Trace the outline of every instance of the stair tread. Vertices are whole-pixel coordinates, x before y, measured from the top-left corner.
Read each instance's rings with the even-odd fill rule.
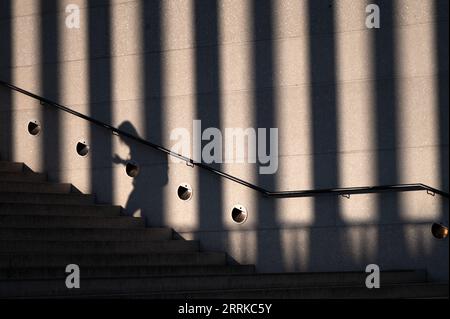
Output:
[[[113,215],[107,216],[83,215],[69,215],[65,216],[57,215],[12,215],[0,214],[0,222],[3,228],[17,228],[21,229],[26,228],[73,228],[77,229],[88,228],[106,228],[110,229],[119,228],[128,228],[132,229],[145,227],[145,219],[128,216],[117,216]]]
[[[66,228],[63,227],[55,229],[41,228],[35,227],[37,228],[31,228],[23,227],[21,228],[14,228],[13,231],[38,231],[53,232],[51,231],[58,232],[70,231],[79,232],[86,232],[105,231],[109,233],[111,231],[129,231],[129,228],[120,228],[118,227],[111,230],[106,230],[103,228],[72,228],[74,227]],[[141,232],[162,231],[168,231],[172,232],[173,230],[167,227],[149,227],[145,228],[141,228],[133,229],[133,232]],[[3,231],[9,231],[12,229],[10,228],[0,226],[0,233]],[[129,218],[135,218],[134,216]]]
[[[0,192],[5,193],[13,193],[26,194],[30,193],[49,194],[68,194],[77,193],[73,190],[75,190],[71,184],[67,183],[42,182],[36,181],[4,181],[0,180]]]
[[[17,203],[0,203],[0,215],[16,215],[31,216],[35,215],[64,216],[100,216],[104,217],[113,216],[121,216],[122,207],[114,205],[89,204],[83,205],[61,204]]]
[[[41,173],[36,173],[31,171],[17,172],[0,171],[0,181],[25,181],[23,182],[33,181],[46,182],[47,180],[47,174]]]
[[[25,166],[24,163],[18,162],[14,162],[0,161],[0,172],[21,172],[23,171]]]
[[[19,253],[21,252],[13,253],[0,253],[0,260],[22,259],[33,262],[39,258],[49,259],[58,258],[66,260],[69,259],[73,261],[87,259],[91,261],[94,260],[105,262],[108,258],[113,260],[123,258],[140,258],[145,260],[149,260],[160,257],[190,257],[213,256],[225,256],[225,252],[201,251],[185,251],[181,252],[166,252],[142,253],[138,254],[134,253],[109,253],[105,254],[91,253],[64,253],[66,252],[58,253]],[[5,267],[0,264],[0,269]]]
[[[91,194],[71,193],[43,193],[27,192],[23,193],[17,192],[0,192],[0,203],[12,203],[35,204],[69,204],[74,205],[83,206],[87,204],[94,204],[95,196]]]
[[[95,241],[102,240],[111,240],[127,242],[133,240],[144,241],[155,238],[160,239],[169,240],[173,238],[173,230],[170,228],[153,228],[137,227],[133,228],[133,232],[130,232],[128,228],[118,226],[113,228],[101,228],[97,227],[83,228],[67,228],[63,227],[53,228],[0,228],[0,240],[5,240],[9,239],[18,240],[54,240],[68,242],[87,240]]]
[[[111,240],[90,240],[80,241],[69,243],[59,240],[2,240],[1,243],[22,243],[31,244],[31,245],[35,243],[40,244],[61,244],[65,245],[76,244],[154,244],[171,242],[180,243],[187,243],[200,242],[196,240],[172,239],[168,240],[134,240],[125,242],[121,241]]]
[[[216,275],[222,274],[227,275],[238,273],[255,273],[255,269],[254,265],[183,265],[161,266],[112,266],[101,267],[87,266],[83,267],[83,278],[127,278],[144,277],[148,278],[153,277],[169,277],[202,276],[211,274]],[[67,274],[64,267],[28,267],[0,268],[0,280],[22,280],[39,279],[37,280],[66,278]]]
[[[97,298],[152,298],[177,299],[198,298],[241,299],[263,299],[267,298],[274,299],[328,299],[345,298],[349,299],[368,298],[413,298],[444,297],[448,298],[448,282],[442,283],[419,283],[397,284],[391,284],[380,287],[380,289],[367,289],[366,287],[354,286],[334,286],[312,287],[295,288],[277,287],[250,289],[234,289],[204,290],[200,291],[196,290],[187,291],[169,292],[132,293],[128,293],[100,295],[83,295],[86,297]],[[397,295],[392,295],[392,293],[401,293],[401,296]],[[417,292],[412,289],[419,289],[422,291]],[[440,291],[435,292],[436,288]]]
[[[139,217],[127,216],[123,215],[117,216],[83,216],[84,215],[76,216],[70,216],[48,215],[25,215],[18,214],[20,215],[12,214],[0,214],[0,219],[10,218],[13,219],[60,219],[64,220],[75,219],[120,219],[137,220],[141,220],[143,219]]]
[[[13,194],[26,195],[30,195],[39,196],[44,195],[59,196],[64,197],[62,196],[81,197],[90,197],[95,196],[91,194],[75,193],[62,194],[44,193],[37,193],[29,192],[31,193],[12,192],[0,192],[0,195],[7,195],[9,196]]]
[[[179,297],[183,299],[197,296],[210,298],[227,296],[235,298],[242,294],[249,296],[258,296],[259,298],[272,297],[274,293],[279,296],[291,297],[295,296],[312,297],[318,297],[318,293],[325,298],[334,298],[343,293],[338,297],[356,298],[360,295],[364,297],[396,297],[399,292],[407,297],[430,296],[431,292],[433,297],[448,295],[448,282],[440,283],[433,283],[421,282],[385,284],[379,289],[368,289],[362,284],[323,285],[319,286],[299,286],[295,280],[280,282],[263,282],[254,275],[243,275],[253,281],[252,287],[239,287],[239,285],[249,285],[249,282],[242,282],[242,275],[221,276],[235,280],[232,284],[231,280],[220,283],[214,282],[219,276],[209,276],[211,282],[207,282],[207,276],[189,277],[148,277],[148,281],[139,277],[135,279],[136,287],[131,288],[130,285],[134,284],[133,279],[127,278],[105,279],[84,279],[82,289],[69,290],[61,284],[62,279],[57,280],[13,281],[3,281],[0,289],[8,289],[11,284],[16,284],[30,295],[37,294],[76,296],[74,295],[103,295],[111,297],[123,295],[129,297],[155,297],[162,296]],[[183,286],[183,279],[190,282]],[[217,285],[226,287],[217,288]],[[195,288],[188,288],[199,285]]]
[[[77,207],[77,208],[81,205],[67,204],[50,204],[28,203],[8,203],[0,202],[0,208],[3,206],[11,206],[15,207],[26,206],[39,208],[40,207],[47,207],[66,208]],[[100,204],[86,204],[88,205],[83,205],[83,209],[96,208],[120,208],[122,207],[118,205]]]
[[[61,221],[63,222],[80,221],[86,222],[85,226],[89,226],[88,222],[99,221],[129,221],[139,223],[143,223],[144,221],[141,217],[125,216],[120,215],[118,216],[113,215],[109,216],[82,215],[76,216],[71,215],[67,216],[55,215],[22,215],[0,214],[0,219],[4,224],[8,221],[31,221],[35,222],[44,221]],[[71,226],[66,228],[74,229],[79,228]],[[3,228],[7,228],[9,227],[2,224]],[[28,228],[26,227],[19,227],[22,228]],[[42,228],[47,228],[45,227],[39,227]]]
[[[86,256],[91,258],[94,257],[102,258],[107,257],[118,257],[122,256],[131,257],[129,256],[136,257],[152,257],[152,255],[197,255],[218,254],[216,255],[225,254],[224,252],[208,251],[192,252],[186,251],[188,252],[170,253],[172,252],[167,253],[163,252],[159,253],[141,254],[127,253],[118,253],[120,254],[113,253],[109,254],[101,255],[94,253],[78,253],[74,254],[70,253],[13,253],[0,253],[0,257],[23,257],[30,258],[30,256],[37,256],[50,257],[54,256],[59,257],[73,257],[73,258]]]
[[[64,183],[48,181],[38,181],[34,180],[24,181],[17,181],[13,180],[11,181],[5,180],[1,180],[0,178],[0,184],[17,184],[21,185],[21,184],[25,185],[29,184],[34,185],[59,185],[70,186],[73,184],[69,183]],[[22,175],[26,175],[26,173],[21,173]],[[1,172],[0,174],[1,176]]]
[[[9,253],[13,254],[20,253],[40,253],[55,254],[59,253],[86,254],[96,254],[100,255],[120,253],[141,254],[149,253],[168,252],[178,253],[199,251],[199,242],[194,240],[189,241],[185,240],[173,240],[133,241],[78,241],[74,242],[56,241],[15,241],[11,240],[7,241],[0,241],[0,254]]]
[[[167,275],[158,277],[167,279],[170,278],[185,278],[190,279],[194,278],[205,279],[205,280],[210,279],[232,278],[238,280],[260,278],[273,278],[284,279],[299,278],[301,279],[309,277],[337,276],[346,277],[357,275],[361,276],[364,280],[368,274],[364,272],[327,272],[323,273],[305,272],[264,273],[255,273],[250,274],[244,273],[238,273],[231,275],[224,274],[188,275],[177,276]],[[389,285],[419,283],[428,283],[421,276],[421,272],[413,271],[383,271],[381,275],[386,275],[397,276],[401,273],[415,275],[418,277],[407,278],[412,281],[401,282],[406,279],[401,277],[394,277],[390,278],[388,286]],[[93,280],[117,281],[146,280],[146,279],[155,280],[153,276],[137,276],[135,277],[132,276],[124,278],[103,278],[93,277],[88,279]],[[248,267],[253,265],[230,265],[220,266],[212,265],[206,267]],[[59,278],[55,279],[44,279],[41,281],[59,281]],[[348,284],[341,287],[353,286],[356,287],[361,287],[354,284]],[[365,285],[365,280],[361,281],[361,285]],[[337,283],[329,283],[330,287]],[[51,267],[55,269],[62,269],[59,267]],[[173,267],[186,267],[184,266],[178,266],[174,265]],[[159,267],[157,266],[143,266],[146,267]],[[40,268],[38,267],[26,267],[27,268]],[[190,266],[193,267],[203,267],[201,266]],[[137,266],[129,266],[133,268]],[[24,266],[20,268],[25,269]],[[400,280],[397,282],[394,280]]]

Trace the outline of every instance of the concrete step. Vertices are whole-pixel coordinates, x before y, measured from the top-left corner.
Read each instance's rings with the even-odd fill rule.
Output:
[[[172,239],[173,234],[173,230],[169,228],[134,228],[131,232],[130,229],[109,228],[4,228],[0,228],[0,240],[32,240],[63,241],[67,242],[78,241],[145,241],[168,240]]]
[[[16,163],[12,162],[0,161],[0,172],[22,172],[24,169],[24,164],[22,163]]]
[[[41,204],[80,205],[90,205],[94,204],[95,199],[95,195],[81,194],[72,193],[70,194],[55,194],[33,193],[18,193],[0,192],[0,203],[18,203],[37,204]]]
[[[369,289],[365,287],[357,287],[353,286],[341,287],[337,286],[333,287],[282,288],[240,289],[199,291],[164,293],[130,294],[105,295],[89,296],[91,298],[97,297],[118,298],[134,298],[157,299],[178,299],[182,300],[191,299],[291,299],[363,299],[382,298],[386,299],[425,298],[448,298],[449,294],[449,286],[447,282],[445,283],[421,283],[384,285],[377,289]]]
[[[166,276],[191,276],[214,275],[249,274],[255,272],[254,265],[237,265],[223,266],[209,265],[207,266],[130,266],[114,267],[110,266],[106,267],[83,267],[82,272],[82,278],[116,278],[139,277]],[[11,279],[15,280],[34,279],[64,279],[68,276],[65,272],[65,267],[34,267],[20,268],[16,267],[14,268],[0,268],[0,280],[4,280]]]
[[[59,254],[63,253],[72,254],[141,254],[151,253],[174,252],[193,252],[199,250],[199,241],[176,240],[154,241],[141,242],[131,241],[126,242],[120,241],[81,241],[77,242],[57,241],[34,241],[26,240],[22,241],[12,240],[6,241],[0,241],[0,254],[13,253],[36,253]]]
[[[12,192],[19,193],[38,193],[61,194],[67,194],[71,192],[72,188],[72,184],[60,183],[38,182],[29,182],[7,181],[0,181],[0,193],[8,193]]]
[[[31,204],[9,203],[0,203],[0,215],[45,215],[68,216],[95,216],[99,217],[120,216],[121,212],[121,206],[99,205],[64,205],[58,204],[54,205],[46,204]]]
[[[232,289],[239,290],[266,289],[278,288],[295,289],[311,287],[321,287],[338,286],[368,289],[365,286],[366,273],[332,274],[334,281],[328,281],[324,274],[282,273],[284,274],[242,274],[215,276],[217,275],[174,277],[151,277],[88,279],[82,280],[81,289],[68,290],[64,285],[65,279],[53,280],[42,280],[34,281],[27,287],[24,283],[30,283],[30,281],[14,281],[10,284],[8,281],[0,283],[0,296],[4,293],[16,291],[17,295],[29,294],[34,295],[49,295],[105,294],[138,293],[149,293],[153,292],[164,293],[186,291],[220,291]],[[388,273],[382,274],[384,285],[396,283],[413,283],[420,282],[423,276],[412,272]]]
[[[0,172],[0,181],[7,181],[28,182],[43,182],[47,181],[47,176],[46,174],[30,172]]]
[[[140,218],[122,216],[114,217],[75,216],[55,216],[33,215],[0,215],[0,224],[2,228],[129,228],[144,227],[145,225],[144,219]]]
[[[93,267],[122,266],[153,266],[192,265],[225,265],[226,261],[226,255],[222,252],[185,252],[181,253],[162,253],[140,254],[103,254],[99,255],[87,254],[0,254],[0,268],[31,267],[65,267],[69,264],[78,264],[80,268],[89,266]]]

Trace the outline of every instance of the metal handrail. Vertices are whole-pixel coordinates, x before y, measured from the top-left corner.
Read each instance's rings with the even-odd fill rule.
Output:
[[[4,81],[0,80],[0,85],[40,101],[41,104],[46,104],[68,113],[109,130],[114,134],[126,137],[164,153],[182,160],[191,166],[196,166],[222,177],[247,187],[256,191],[267,197],[276,198],[311,197],[322,195],[340,195],[348,197],[353,194],[392,192],[421,191],[425,191],[432,195],[437,194],[449,199],[449,193],[429,186],[421,183],[407,184],[384,185],[378,186],[353,187],[307,190],[283,191],[269,191],[261,187],[216,169],[210,166],[194,160],[174,152],[159,145],[150,142],[139,137],[121,130],[108,124],[92,118],[46,98],[42,97]]]

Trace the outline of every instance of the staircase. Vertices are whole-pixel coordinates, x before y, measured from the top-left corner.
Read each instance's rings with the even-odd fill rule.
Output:
[[[140,218],[121,216],[121,207],[95,204],[95,196],[78,193],[70,184],[47,183],[45,174],[34,173],[21,163],[0,162],[0,298],[45,298],[80,297],[117,298],[327,298],[448,298],[448,283],[427,283],[427,273],[421,270],[386,271],[381,274],[381,289],[366,289],[365,284],[366,272],[258,274],[253,265],[227,265],[225,252],[200,252],[199,242],[174,239],[172,230],[168,228],[146,228]],[[66,276],[65,269],[68,264],[76,264],[80,267],[81,289],[67,289],[65,283]]]

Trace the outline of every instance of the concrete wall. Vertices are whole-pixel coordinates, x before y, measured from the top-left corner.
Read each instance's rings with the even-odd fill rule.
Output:
[[[0,78],[59,102],[87,115],[138,134],[146,139],[171,148],[170,131],[183,126],[192,132],[192,120],[201,118],[203,127],[279,128],[279,171],[273,175],[260,175],[256,164],[223,164],[216,167],[229,173],[272,190],[290,190],[421,182],[448,192],[448,1],[416,0],[377,1],[381,11],[381,29],[368,29],[365,25],[367,0],[272,0],[172,0],[150,1],[128,0],[0,0]],[[107,131],[8,90],[0,89],[1,157],[24,162],[34,170],[48,172],[51,180],[70,182],[84,192],[95,192],[99,201],[123,205],[128,213],[145,217],[149,226],[168,225],[185,238],[199,238],[204,249],[225,250],[239,263],[256,263],[259,271],[320,271],[361,270],[369,263],[378,263],[382,269],[405,268],[428,268],[433,278],[448,278],[448,240],[436,241],[429,232],[433,221],[448,222],[448,201],[422,192],[344,197],[267,199],[242,186],[172,160],[150,149],[111,134]],[[115,154],[139,162],[142,173],[134,180],[126,176],[124,166],[113,161]],[[79,29],[68,29],[65,25],[67,3],[80,6],[81,24]],[[239,226],[231,220],[231,209],[238,202],[249,210],[249,219]],[[177,186],[184,182],[192,184],[194,197],[185,203],[177,198]],[[86,141],[92,149],[87,157],[78,157],[74,146],[80,140]],[[30,120],[38,120],[44,129],[39,136],[28,135],[27,125]]]

